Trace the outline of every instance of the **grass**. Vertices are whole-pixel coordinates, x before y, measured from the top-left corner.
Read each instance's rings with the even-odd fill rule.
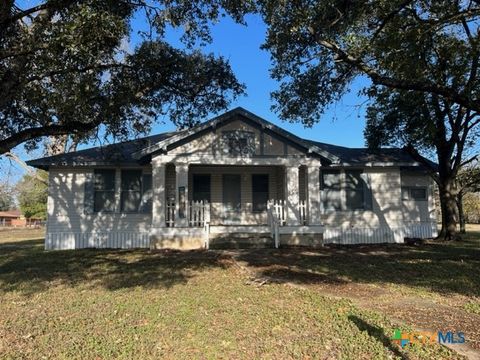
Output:
[[[297,250],[288,252],[248,252],[241,258],[251,266],[259,268],[265,276],[283,277],[299,283],[326,282],[341,284],[350,282],[379,285],[390,284],[403,287],[410,290],[443,295],[456,294],[480,297],[480,236],[474,238],[472,234],[470,239],[461,242],[441,243],[430,243],[417,247],[410,247],[403,245],[333,246],[317,251],[310,251]]]
[[[317,358],[370,359],[374,358],[451,359],[459,356],[440,345],[410,346],[400,349],[389,340],[397,323],[384,314],[354,305],[353,301],[324,296],[314,288],[273,282],[261,286],[250,280],[250,273],[242,268],[226,253],[209,251],[171,252],[82,250],[45,252],[41,240],[18,240],[0,243],[0,358],[96,358],[189,358]],[[318,270],[333,266],[333,260],[326,262],[319,256],[299,262],[300,267],[307,265]],[[335,268],[336,276],[345,276],[350,273],[339,264]],[[287,249],[282,251],[285,259],[301,252]],[[362,255],[358,254],[347,259],[360,261],[365,266]],[[257,259],[261,252],[247,252]],[[356,265],[343,263],[348,268]]]
[[[0,244],[4,243],[8,243],[17,241],[36,240],[42,240],[45,235],[45,228],[12,228],[0,228]]]

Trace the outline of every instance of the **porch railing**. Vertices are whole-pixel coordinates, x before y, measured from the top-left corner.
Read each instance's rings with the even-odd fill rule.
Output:
[[[285,200],[269,200],[267,204],[267,208],[271,208],[273,213],[278,220],[279,224],[279,226],[284,226],[286,223],[286,215]]]
[[[190,201],[189,206],[189,226],[196,227],[204,227],[206,222],[210,222],[210,204],[206,201]]]
[[[274,202],[273,200],[267,203],[267,209],[268,223],[270,227],[270,231],[271,235],[274,240],[275,249],[276,248],[278,248],[280,244],[280,236],[279,232],[280,220],[276,212]]]
[[[209,249],[210,227],[210,203],[207,201],[189,201],[188,221],[190,227],[203,227],[204,231],[205,242],[204,245],[206,249]]]

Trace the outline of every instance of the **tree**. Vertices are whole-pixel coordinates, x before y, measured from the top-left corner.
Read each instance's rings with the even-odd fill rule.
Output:
[[[434,95],[426,94],[420,95],[413,92],[395,91],[384,88],[378,91],[374,88],[369,95],[376,100],[367,110],[367,124],[365,130],[365,136],[368,145],[373,148],[393,144],[404,146],[427,170],[436,182],[439,188],[440,203],[442,212],[442,230],[439,235],[444,238],[453,239],[456,235],[457,209],[461,211],[461,205],[462,187],[469,188],[474,180],[473,172],[467,176],[466,167],[477,157],[473,154],[464,160],[464,155],[474,149],[478,135],[478,131],[472,131],[468,128],[472,121],[471,116],[468,111],[464,111],[460,106],[442,103],[443,99]],[[427,160],[419,153],[428,154],[434,153],[437,157],[438,166]],[[463,181],[458,175],[465,166]]]
[[[357,78],[368,79],[363,91],[370,99],[370,124],[367,129],[367,141],[371,145],[389,145],[397,141],[381,128],[385,123],[397,121],[396,134],[401,133],[402,127],[407,126],[411,136],[404,140],[419,140],[404,143],[414,156],[432,170],[429,162],[419,155],[421,150],[434,150],[438,166],[436,180],[439,186],[443,223],[442,238],[450,239],[456,238],[455,201],[455,178],[461,166],[475,159],[463,159],[465,145],[478,135],[478,127],[480,122],[479,39],[480,1],[442,0],[334,1],[301,1],[283,2],[264,0],[259,8],[269,29],[264,48],[271,52],[274,63],[271,75],[281,82],[279,90],[273,93],[274,108],[283,119],[293,121],[300,119],[307,126],[319,120],[326,107],[336,101],[348,91],[350,83]],[[419,117],[406,119],[392,116],[391,108],[400,109],[404,115]],[[372,142],[373,134],[386,135]],[[424,133],[428,134],[424,143],[420,141]]]
[[[48,173],[39,169],[37,172],[37,176],[34,176],[27,174],[23,176],[16,186],[18,202],[23,215],[27,218],[35,218],[46,219],[47,211],[48,188],[45,182],[48,177]],[[40,181],[36,178],[39,177],[45,179],[45,181]]]
[[[0,184],[0,211],[6,211],[11,209],[15,205],[14,204],[11,187],[9,185],[5,184]]]
[[[125,138],[133,132],[146,132],[152,122],[167,116],[180,128],[192,126],[210,112],[216,112],[228,106],[230,100],[244,93],[244,86],[237,81],[228,62],[224,58],[192,50],[197,41],[210,41],[208,22],[220,16],[222,0],[187,1],[99,0],[44,0],[29,8],[23,8],[12,0],[6,0],[0,4],[0,155],[23,143],[30,149],[36,147],[43,137],[68,135],[77,142],[97,137],[101,129],[103,135]],[[132,52],[123,49],[131,31],[131,22],[134,17],[143,18],[151,30],[144,34],[140,43]],[[172,47],[163,38],[167,26],[182,27],[186,30],[183,39],[187,47],[183,50]],[[233,15],[241,5],[227,2],[225,6]]]
[[[464,195],[463,204],[464,212],[466,221],[470,223],[480,223],[480,193],[473,193],[469,192]]]
[[[465,196],[469,193],[475,193],[480,192],[480,167],[477,165],[468,168],[462,169],[459,173],[457,177],[457,199],[456,197],[458,212],[458,219],[460,226],[460,233],[466,233],[466,221],[464,205],[464,200]]]

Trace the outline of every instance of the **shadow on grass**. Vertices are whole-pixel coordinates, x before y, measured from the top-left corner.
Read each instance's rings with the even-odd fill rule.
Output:
[[[40,237],[36,239],[23,240],[19,241],[13,240],[0,243],[0,248],[2,252],[8,248],[15,248],[25,246],[39,246],[43,248],[44,246],[44,237]]]
[[[340,284],[346,282],[354,282],[380,285],[389,283],[419,288],[444,294],[448,293],[472,296],[480,296],[480,249],[476,240],[477,245],[470,243],[427,244],[416,247],[411,247],[404,245],[393,245],[333,246],[316,249],[285,248],[277,250],[269,249],[244,251],[238,256],[239,260],[244,261],[250,266],[256,268],[260,275],[277,277],[279,281],[287,281],[324,284]]]
[[[395,345],[388,336],[386,336],[383,329],[370,324],[364,320],[359,317],[351,314],[348,318],[351,322],[355,324],[360,331],[366,331],[370,336],[374,338],[381,343],[385,347],[389,349],[394,355],[404,360],[408,360],[409,358],[399,350],[398,346]]]
[[[44,251],[42,242],[31,240],[0,245],[0,289],[4,291],[18,291],[27,295],[46,290],[49,286],[56,285],[76,286],[82,283],[90,283],[94,286],[101,286],[109,290],[115,290],[140,286],[145,288],[170,287],[176,284],[186,283],[199,271],[210,268],[225,268],[231,265],[230,258],[215,252],[197,251],[185,251],[151,252],[147,250],[114,250],[110,249],[100,250],[89,249],[70,251]]]

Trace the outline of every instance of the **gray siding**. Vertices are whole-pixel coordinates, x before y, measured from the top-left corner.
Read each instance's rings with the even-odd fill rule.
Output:
[[[84,207],[84,195],[86,174],[93,171],[93,169],[77,168],[55,168],[49,170],[49,186],[46,248],[100,247],[128,247],[129,243],[131,247],[145,247],[145,238],[148,234],[151,222],[151,214],[113,213],[100,213],[86,214]],[[116,185],[118,191],[120,184],[119,178],[121,170],[117,169]],[[116,191],[116,202],[118,211],[120,200],[120,192]],[[123,246],[118,246],[119,242],[123,242]]]

